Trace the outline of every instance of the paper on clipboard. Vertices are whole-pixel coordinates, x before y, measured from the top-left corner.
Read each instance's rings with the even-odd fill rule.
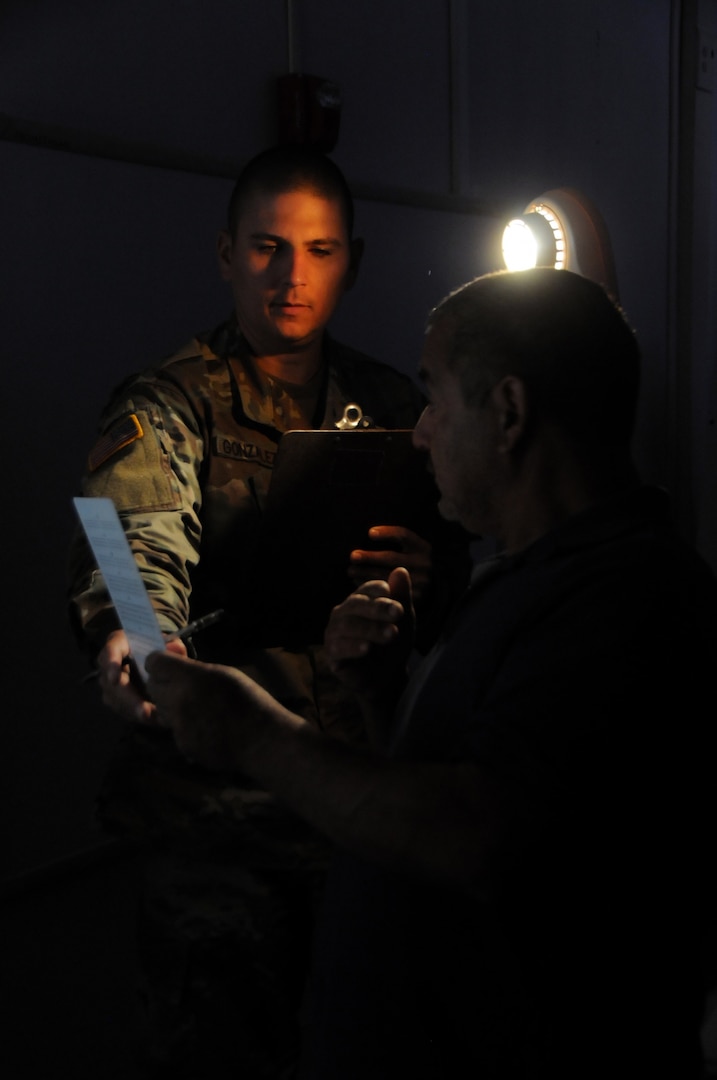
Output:
[[[108,498],[94,498],[74,497],[73,503],[107,587],[111,599],[128,639],[131,655],[142,677],[146,680],[145,661],[150,652],[165,649],[165,640],[112,500]]]

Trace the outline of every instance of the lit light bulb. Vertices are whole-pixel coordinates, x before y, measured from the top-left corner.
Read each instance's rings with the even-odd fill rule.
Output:
[[[504,231],[502,241],[502,251],[505,264],[508,270],[513,271],[530,269],[536,266],[538,255],[538,246],[534,235],[526,222],[520,219],[514,219],[507,224]]]

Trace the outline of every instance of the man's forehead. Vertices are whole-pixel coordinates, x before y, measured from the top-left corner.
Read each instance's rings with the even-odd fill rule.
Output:
[[[447,358],[452,335],[446,325],[442,321],[427,327],[425,334],[419,370],[419,374],[424,381],[434,381],[447,371]]]
[[[257,189],[247,195],[237,221],[237,231],[247,234],[265,230],[272,225],[303,223],[321,226],[318,232],[346,233],[346,219],[340,199],[322,193],[306,187],[290,187],[285,190],[269,191]]]

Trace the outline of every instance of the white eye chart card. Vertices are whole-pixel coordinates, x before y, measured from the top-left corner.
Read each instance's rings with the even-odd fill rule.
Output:
[[[131,655],[142,677],[146,679],[145,660],[151,652],[164,649],[165,641],[113,502],[110,498],[89,498],[75,497],[73,503],[107,587],[111,599],[129,642]]]

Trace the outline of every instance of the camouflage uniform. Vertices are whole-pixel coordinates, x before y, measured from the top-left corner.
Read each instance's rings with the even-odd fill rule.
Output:
[[[253,558],[280,433],[295,428],[334,427],[349,402],[357,402],[379,427],[413,428],[423,404],[410,379],[327,338],[325,366],[308,393],[257,373],[234,319],[196,340],[156,369],[129,379],[116,391],[101,421],[101,436],[92,451],[82,493],[113,498],[163,629],[171,630],[217,606],[226,609],[222,623],[196,640],[203,658],[234,664],[254,677],[288,707],[341,738],[362,738],[356,705],[344,696],[326,669],[321,648],[313,642],[259,649],[252,642]],[[122,835],[152,840],[140,940],[147,979],[154,1055],[175,1076],[291,1077],[298,1043],[298,1019],[314,903],[319,895],[329,851],[325,841],[248,782],[234,776],[209,774],[181,759],[165,733],[133,726],[128,730],[98,802],[104,825]],[[73,617],[88,648],[95,652],[118,622],[84,541],[77,537],[71,560]]]

